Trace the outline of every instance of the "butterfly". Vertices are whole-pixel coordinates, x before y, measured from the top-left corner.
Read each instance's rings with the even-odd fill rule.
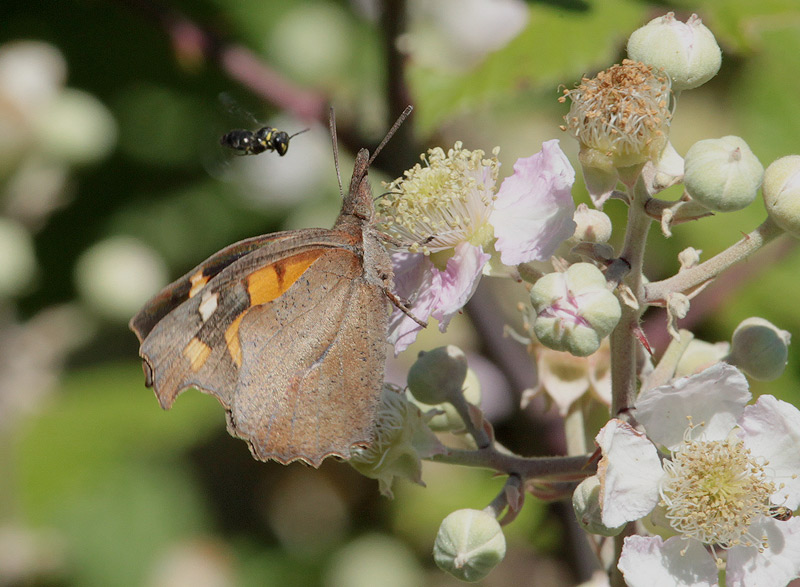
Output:
[[[193,386],[217,398],[226,410],[229,434],[246,440],[255,459],[287,463],[298,460],[316,467],[329,455],[347,459],[353,446],[368,447],[372,442],[384,374],[389,316],[393,304],[408,313],[403,302],[394,295],[392,261],[375,226],[375,214],[368,173],[371,163],[411,110],[409,105],[371,157],[366,149],[358,151],[350,184],[339,215],[331,229],[314,228],[286,231],[250,238],[226,247],[159,292],[130,320],[130,327],[139,339],[146,385],[153,388],[162,407],[168,409],[183,390]],[[331,117],[335,164],[338,173],[335,126]]]

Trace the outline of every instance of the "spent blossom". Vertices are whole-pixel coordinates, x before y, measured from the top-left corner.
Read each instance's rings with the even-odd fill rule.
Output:
[[[628,586],[651,586],[654,580],[677,585],[717,585],[718,570],[724,567],[727,585],[784,585],[800,575],[800,520],[788,516],[800,503],[800,410],[769,395],[761,396],[754,405],[746,405],[751,398],[746,379],[736,367],[720,362],[698,374],[642,392],[635,405],[634,415],[647,433],[647,437],[619,420],[611,420],[596,437],[603,454],[598,471],[603,488],[601,496],[603,523],[610,527],[647,517],[671,536],[633,536],[626,538],[619,564]],[[656,445],[666,450],[670,456],[661,461]]]
[[[430,149],[423,159],[424,166],[419,164],[388,185],[389,193],[378,201],[376,206],[382,229],[390,238],[400,242],[407,250],[393,254],[396,289],[399,295],[409,300],[413,315],[421,320],[431,316],[437,320],[442,331],[473,294],[482,275],[504,272],[489,262],[496,255],[502,265],[513,266],[535,260],[547,260],[575,230],[571,189],[575,176],[574,171],[555,140],[544,142],[541,152],[515,162],[513,174],[496,187],[500,165],[497,148],[489,158],[482,150],[469,151],[459,141],[447,153],[441,148]],[[392,316],[390,338],[398,353],[412,343],[421,327],[398,309]]]
[[[565,90],[560,102],[570,98],[571,106],[562,128],[580,142],[580,158],[586,183],[594,204],[599,207],[606,201],[617,184],[618,170],[657,160],[667,144],[671,116],[671,84],[668,76],[643,63],[626,60],[600,73],[593,79],[583,78],[575,89]]]

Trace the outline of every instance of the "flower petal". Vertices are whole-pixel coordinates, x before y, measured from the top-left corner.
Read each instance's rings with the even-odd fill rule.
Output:
[[[395,281],[395,290],[398,296],[410,302],[410,309],[414,316],[423,321],[428,319],[438,300],[438,273],[429,258],[422,254],[404,253],[397,253],[392,255]],[[388,336],[389,342],[395,347],[395,356],[404,350],[413,343],[422,327],[398,308],[394,308],[390,321]]]
[[[655,446],[643,435],[621,420],[612,419],[601,429],[595,440],[601,449],[603,456],[598,466],[598,473],[601,483],[600,501],[602,510],[602,523],[609,528],[617,527],[626,522],[639,519],[648,514],[655,507],[659,498],[658,483],[663,474],[659,458]]]
[[[514,174],[504,180],[499,190],[490,219],[496,238],[495,248],[501,253],[500,258],[504,264],[512,266],[533,260],[547,260],[559,245],[573,234],[576,225],[572,219],[575,208],[570,192],[576,176],[574,170],[558,145],[559,141],[554,139],[543,143],[541,152],[527,158],[520,158],[514,165]]]
[[[800,576],[800,517],[781,522],[766,517],[751,524],[750,533],[755,536],[767,535],[768,546],[761,554],[756,547],[747,547],[739,546],[730,548],[728,552],[726,578],[726,582],[729,587],[781,587],[787,585],[791,580]]]
[[[714,561],[699,541],[691,540],[687,541],[679,537],[672,537],[665,541],[660,536],[650,537],[636,535],[625,538],[622,552],[618,565],[623,574],[626,584],[630,587],[713,587],[718,585],[718,572]]]
[[[691,439],[718,440],[725,439],[735,425],[751,397],[746,378],[738,369],[726,363],[719,363],[695,375],[678,379],[669,384],[643,391],[635,403],[635,414],[638,421],[645,427],[648,437],[672,450],[683,442],[688,423],[687,417],[691,417],[695,427],[691,434]]]
[[[483,252],[481,248],[465,242],[456,246],[454,256],[447,260],[445,271],[440,272],[438,299],[431,315],[440,322],[439,327],[443,333],[451,319],[467,302],[471,297],[476,289],[486,263],[491,256]]]
[[[753,405],[747,406],[739,423],[741,430],[740,434],[746,446],[756,456],[766,458],[769,463],[769,470],[774,474],[776,483],[781,485],[773,496],[773,503],[795,510],[800,504],[800,442],[800,411],[794,406],[769,395],[764,395]]]

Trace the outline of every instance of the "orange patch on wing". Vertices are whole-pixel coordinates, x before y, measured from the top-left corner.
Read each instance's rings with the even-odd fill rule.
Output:
[[[189,292],[189,298],[193,297],[209,282],[209,277],[203,275],[203,270],[201,269],[189,278],[191,284],[191,288]]]
[[[250,301],[253,306],[267,303],[279,297],[288,290],[311,265],[324,253],[327,249],[316,249],[291,256],[275,262],[254,272],[248,276],[247,285]]]
[[[242,353],[238,334],[239,330],[239,326],[246,312],[246,311],[238,315],[226,330],[224,335],[229,353],[233,361],[237,367],[241,367],[242,361]]]
[[[183,355],[190,361],[190,367],[193,372],[197,372],[203,365],[213,349],[195,337],[191,339],[183,351]]]
[[[290,288],[313,263],[324,253],[327,249],[316,249],[288,257],[261,268],[247,276],[247,289],[250,299],[250,307],[267,303],[278,298]],[[239,327],[247,309],[235,318],[225,331],[224,335],[230,356],[238,368],[242,366],[242,351],[239,339]]]

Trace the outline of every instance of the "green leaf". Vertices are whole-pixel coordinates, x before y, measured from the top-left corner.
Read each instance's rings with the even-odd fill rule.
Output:
[[[507,97],[520,94],[527,88],[552,86],[554,101],[557,96],[557,86],[562,83],[570,85],[578,81],[581,75],[610,66],[618,59],[628,34],[643,23],[646,14],[644,5],[628,0],[609,0],[594,3],[584,12],[563,10],[542,4],[530,5],[530,14],[528,26],[504,48],[488,55],[479,66],[465,74],[451,73],[419,67],[409,68],[409,78],[419,105],[416,122],[428,133],[453,113],[474,108],[487,102],[497,102]]]
[[[104,366],[67,375],[44,412],[22,425],[18,435],[16,474],[23,510],[31,521],[47,521],[61,509],[64,500],[104,483],[108,473],[127,463],[169,463],[187,449],[223,426],[225,410],[212,398],[191,390],[178,400],[173,410],[165,412],[160,408],[152,392],[144,387],[141,369],[133,364]]]

